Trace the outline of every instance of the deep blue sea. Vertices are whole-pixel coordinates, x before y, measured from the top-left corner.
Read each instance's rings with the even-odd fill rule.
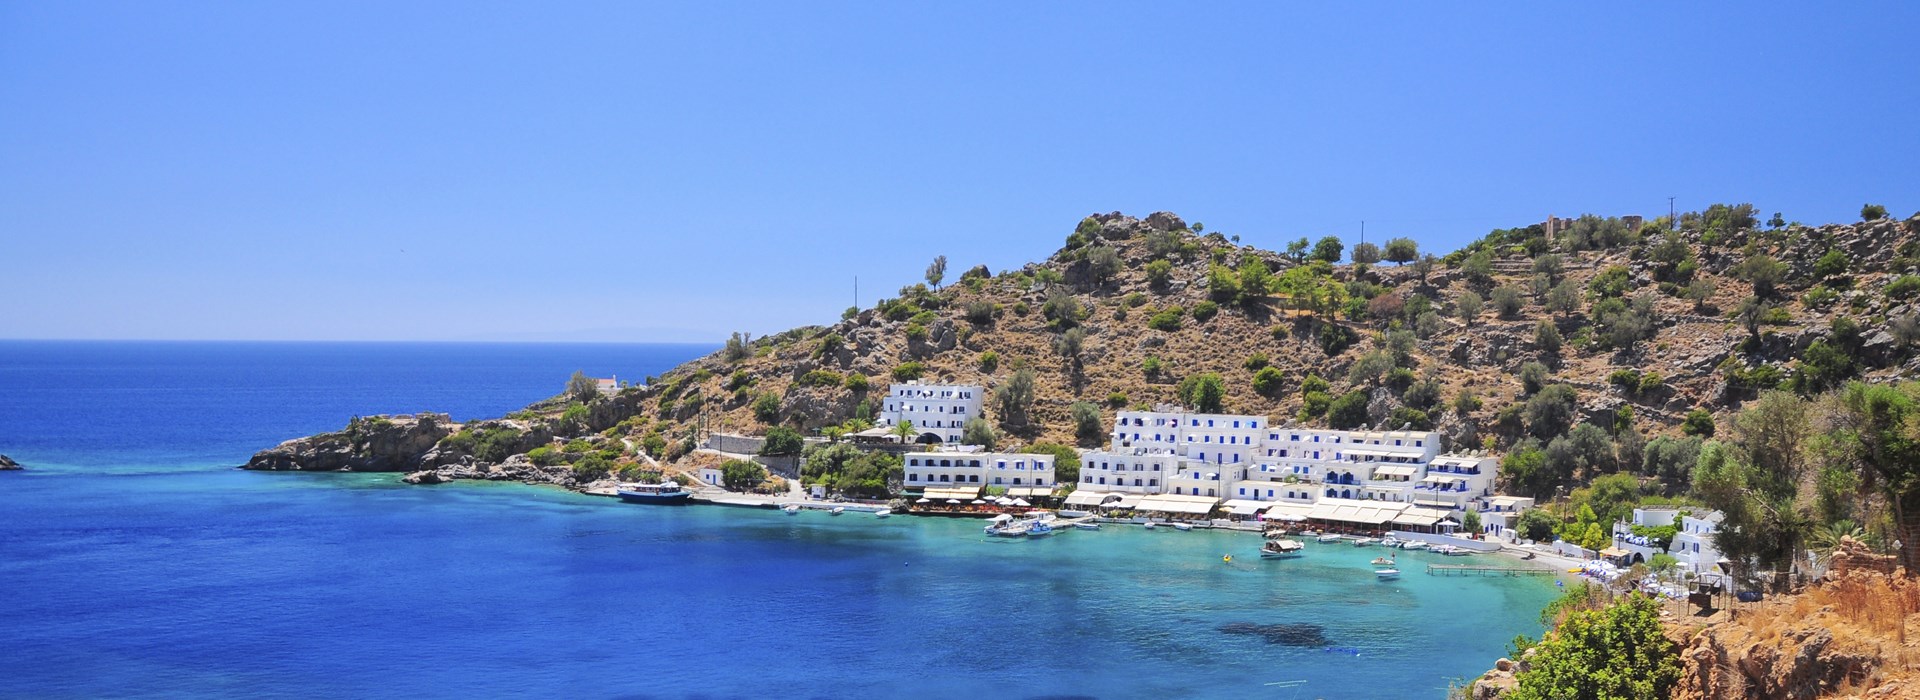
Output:
[[[1035,541],[986,541],[973,521],[632,505],[545,488],[494,484],[403,486],[394,475],[251,473],[231,468],[281,440],[340,427],[353,415],[438,410],[462,419],[500,415],[559,391],[573,370],[640,379],[713,349],[689,345],[0,342],[0,449],[30,470],[0,473],[0,690],[7,698],[736,697],[1441,698],[1450,679],[1478,675],[1517,633],[1538,634],[1537,612],[1555,593],[1550,579],[1428,577],[1423,553],[1402,554],[1403,580],[1379,583],[1365,563],[1382,549],[1310,544],[1306,559],[1262,563],[1254,535],[1111,527]]]

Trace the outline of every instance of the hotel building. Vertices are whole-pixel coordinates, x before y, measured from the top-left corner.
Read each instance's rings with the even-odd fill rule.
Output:
[[[890,385],[879,416],[878,427],[890,429],[904,422],[910,422],[916,430],[915,442],[931,444],[959,444],[961,440],[964,423],[967,419],[981,415],[984,391],[981,386],[922,384],[917,381]]]

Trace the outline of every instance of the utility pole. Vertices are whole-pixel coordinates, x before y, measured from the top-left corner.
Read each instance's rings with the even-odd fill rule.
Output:
[[[1677,221],[1675,220],[1674,203],[1675,197],[1669,196],[1669,230],[1675,230],[1677,226]]]

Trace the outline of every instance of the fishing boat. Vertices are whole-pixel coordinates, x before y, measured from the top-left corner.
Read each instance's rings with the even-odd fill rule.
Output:
[[[1399,578],[1401,573],[1398,569],[1392,568],[1387,568],[1374,571],[1378,580],[1391,580]]]
[[[677,482],[666,481],[657,484],[637,483],[621,483],[616,492],[619,498],[627,502],[653,504],[683,504],[689,501],[692,492],[684,490]]]
[[[1267,541],[1261,548],[1260,555],[1262,559],[1283,558],[1292,558],[1302,556],[1304,552],[1304,545],[1298,541],[1290,539],[1276,539]]]
[[[1402,545],[1402,549],[1412,551],[1423,550],[1428,549],[1429,545],[1427,542],[1419,540],[1409,540]]]
[[[1027,524],[1026,535],[1029,539],[1049,536],[1056,531],[1051,524],[1042,519],[1033,519]]]
[[[1361,537],[1353,541],[1353,546],[1358,547],[1363,547],[1372,546],[1379,543],[1379,540],[1369,537]]]
[[[801,512],[802,508],[798,505],[790,504],[781,509],[786,515],[796,515]]]
[[[1396,562],[1391,558],[1386,556],[1381,556],[1371,560],[1370,564],[1374,566],[1385,566],[1392,567]]]
[[[874,512],[874,516],[877,518],[886,518],[892,516],[892,510],[884,508]]]
[[[1317,537],[1316,542],[1324,544],[1336,543],[1344,539],[1340,535],[1328,533],[1330,534],[1323,534]]]
[[[1100,530],[1100,524],[1096,522],[1079,522],[1074,525],[1075,529],[1086,530]]]

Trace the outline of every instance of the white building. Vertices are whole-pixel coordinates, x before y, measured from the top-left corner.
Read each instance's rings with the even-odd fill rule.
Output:
[[[1712,511],[1702,514],[1690,513],[1682,516],[1680,528],[1669,548],[1669,553],[1679,560],[1681,567],[1696,574],[1722,574],[1717,562],[1724,556],[1715,545],[1715,535],[1725,515],[1717,511]]]
[[[1517,543],[1521,537],[1515,529],[1520,513],[1535,506],[1536,500],[1530,497],[1495,495],[1479,499],[1476,506],[1481,522],[1481,532],[1490,538],[1495,538]]]
[[[981,387],[973,385],[945,385],[923,384],[916,380],[903,384],[892,384],[883,404],[878,423],[880,428],[891,428],[905,422],[911,422],[918,434],[915,441],[931,444],[956,444],[961,441],[963,425],[967,419],[981,415],[984,391]]]
[[[908,490],[920,490],[930,487],[946,487],[965,486],[1041,487],[1049,489],[1057,485],[1054,474],[1054,456],[1046,454],[983,452],[976,446],[956,446],[921,452],[908,453],[903,457],[904,487]]]
[[[1488,455],[1441,455],[1438,434],[1424,431],[1343,431],[1274,426],[1263,416],[1187,413],[1163,407],[1153,411],[1119,411],[1110,449],[1083,451],[1078,491],[1102,493],[1198,495],[1240,501],[1248,508],[1267,502],[1310,506],[1324,499],[1402,503],[1459,514],[1473,506],[1475,500],[1491,497],[1499,462]],[[1510,524],[1504,518],[1497,524],[1503,529]]]

